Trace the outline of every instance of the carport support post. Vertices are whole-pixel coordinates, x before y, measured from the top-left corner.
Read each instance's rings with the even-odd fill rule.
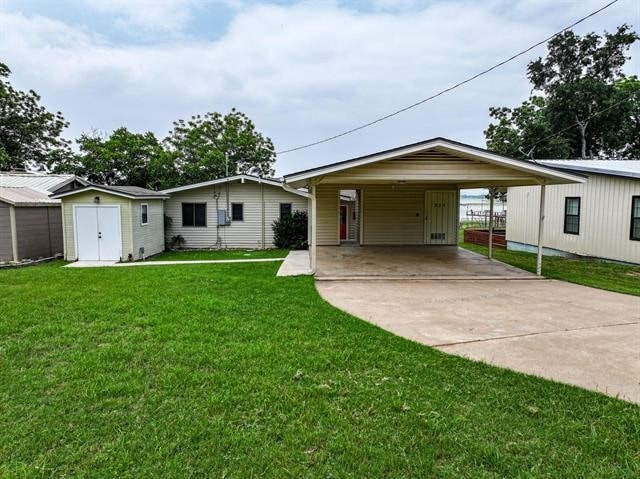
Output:
[[[310,261],[311,271],[314,275],[316,271],[317,261],[317,222],[316,213],[317,209],[316,192],[316,186],[313,184],[311,184],[309,190],[311,197],[311,219],[310,217],[311,224],[310,247]]]
[[[494,199],[493,190],[491,187],[489,190],[489,199],[490,205],[489,216],[489,227],[488,250],[488,258],[492,260],[493,254],[493,229],[494,203]]]
[[[544,213],[545,203],[545,184],[540,184],[540,196],[539,217],[538,240],[538,247],[536,267],[536,274],[541,277],[542,274],[542,267],[543,245],[544,221],[545,217]]]

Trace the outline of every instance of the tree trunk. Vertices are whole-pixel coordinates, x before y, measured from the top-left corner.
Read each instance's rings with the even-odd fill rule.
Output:
[[[581,137],[581,158],[583,159],[587,158],[587,150],[586,133],[586,129],[589,122],[581,122],[576,116],[576,121]]]

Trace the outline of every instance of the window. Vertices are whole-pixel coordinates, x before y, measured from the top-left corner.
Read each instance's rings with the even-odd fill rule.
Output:
[[[564,233],[569,234],[579,235],[580,211],[580,197],[565,197],[565,210],[564,229]]]
[[[290,203],[280,203],[280,218],[287,217],[291,216],[292,212],[292,204]]]
[[[182,225],[189,227],[206,227],[206,203],[182,203]]]
[[[631,224],[630,239],[633,240],[640,241],[640,196],[632,196],[631,219]]]
[[[141,204],[141,225],[147,225],[148,223],[148,204]]]
[[[243,204],[241,203],[233,203],[231,204],[232,214],[232,221],[243,221]]]

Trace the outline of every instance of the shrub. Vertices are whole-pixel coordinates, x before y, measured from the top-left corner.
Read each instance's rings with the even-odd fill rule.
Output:
[[[308,245],[307,233],[308,231],[308,220],[307,213],[303,211],[294,211],[293,214],[274,220],[272,227],[274,235],[274,244],[279,248],[296,250],[303,249],[307,249]]]

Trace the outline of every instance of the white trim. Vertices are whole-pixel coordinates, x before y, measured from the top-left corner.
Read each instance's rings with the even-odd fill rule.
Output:
[[[118,224],[118,235],[120,239],[119,244],[119,251],[120,261],[124,260],[123,259],[122,247],[123,245],[122,228],[121,226],[122,222],[121,205],[117,204],[104,205],[92,204],[73,204],[72,214],[73,214],[74,243],[74,257],[73,261],[78,261],[78,251],[77,234],[76,211],[77,206],[78,207],[111,208],[118,208],[118,215],[119,219]]]
[[[166,199],[170,197],[162,193],[158,195],[133,195],[122,192],[107,189],[92,185],[92,186],[77,189],[57,194],[51,195],[50,198],[56,199],[64,197],[82,193],[90,191],[98,191],[104,193],[136,200],[155,199]]]
[[[18,251],[18,245],[16,225],[16,221],[15,206],[11,204],[9,208],[10,218],[11,240],[13,262],[19,262]]]
[[[407,155],[439,147],[451,150],[481,159],[485,161],[499,165],[506,166],[525,172],[532,172],[550,178],[555,178],[583,184],[587,179],[578,176],[554,170],[549,167],[513,159],[493,153],[481,151],[471,147],[467,147],[440,139],[421,144],[372,155],[365,158],[351,160],[334,165],[330,165],[307,172],[295,173],[283,176],[286,183],[291,183],[352,168]]]
[[[145,226],[149,225],[149,207],[148,203],[140,203],[140,226]],[[146,207],[147,220],[145,224],[142,219],[142,210],[143,206]]]
[[[248,175],[235,175],[233,176],[220,178],[203,182],[167,189],[160,191],[163,193],[167,194],[214,185],[234,182],[239,181],[243,183],[248,180],[261,184],[267,184],[272,186],[281,187],[291,193],[306,197],[310,196],[306,193],[290,187],[285,188],[284,183],[276,180],[267,179]]]

